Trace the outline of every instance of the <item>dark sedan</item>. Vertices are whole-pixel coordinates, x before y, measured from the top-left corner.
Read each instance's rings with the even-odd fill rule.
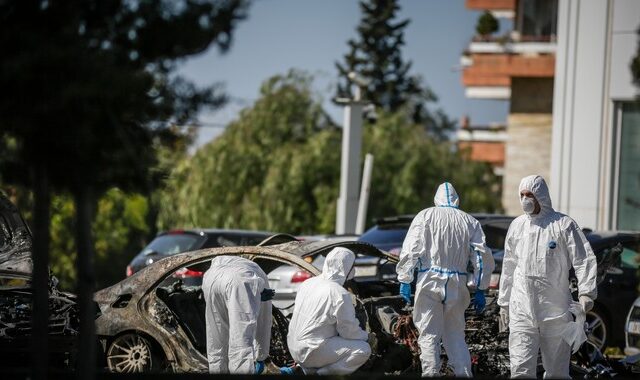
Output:
[[[269,232],[241,230],[211,229],[188,229],[184,230],[172,230],[159,233],[141,252],[134,257],[126,269],[126,275],[130,276],[148,265],[161,259],[179,253],[207,248],[227,247],[234,246],[250,246],[258,244],[274,234]],[[202,273],[188,271],[178,275],[184,278],[200,278]]]

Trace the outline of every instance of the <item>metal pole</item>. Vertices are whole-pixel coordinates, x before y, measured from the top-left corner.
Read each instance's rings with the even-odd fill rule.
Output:
[[[374,158],[374,155],[367,153],[365,159],[361,187],[359,200],[357,217],[356,226],[356,234],[361,235],[364,231],[366,223],[367,212],[371,181],[371,176]]]
[[[360,157],[362,138],[362,120],[363,104],[360,100],[360,89],[356,87],[354,99],[348,102],[345,107],[343,128],[341,162],[341,171],[340,194],[337,205],[336,226],[336,234],[351,234],[355,233],[358,202],[358,191],[360,175]]]

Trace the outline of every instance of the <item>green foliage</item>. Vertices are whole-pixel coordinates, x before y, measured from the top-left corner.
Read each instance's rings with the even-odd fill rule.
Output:
[[[420,125],[403,122],[402,114],[389,114],[381,117],[375,125],[367,125],[365,131],[364,151],[374,154],[375,158],[368,215],[372,218],[394,215],[415,213],[424,208],[433,206],[433,197],[439,184],[446,181],[453,184],[460,196],[462,209],[471,212],[494,212],[500,209],[500,196],[496,193],[498,180],[487,165],[468,160],[462,152],[455,151],[450,143],[435,141],[425,134]]]
[[[494,17],[492,13],[486,10],[478,19],[476,26],[476,32],[481,36],[487,36],[492,34],[498,31],[499,27],[498,20]]]
[[[404,29],[409,25],[409,19],[396,21],[397,13],[400,8],[397,0],[362,0],[360,4],[362,19],[357,29],[359,38],[348,40],[349,53],[345,55],[342,63],[336,61],[336,67],[339,73],[337,97],[352,97],[351,90],[352,82],[348,77],[349,72],[354,72],[371,81],[368,86],[363,87],[362,99],[373,103],[377,109],[387,113],[403,112],[409,122],[420,124],[433,136],[442,139],[446,139],[446,132],[454,127],[453,122],[440,110],[430,110],[429,105],[437,100],[436,96],[423,82],[421,77],[410,73],[412,63],[403,59],[401,49],[404,44]]]
[[[109,189],[98,201],[96,213],[92,227],[96,254],[95,258],[96,284],[98,289],[112,285],[125,277],[126,266],[136,253],[140,251],[146,243],[148,228],[146,221],[148,206],[146,198],[138,194],[127,194],[116,188]],[[52,272],[59,280],[61,288],[74,291],[76,278],[76,271],[75,262],[77,249],[74,240],[75,207],[72,198],[67,195],[57,195],[52,198],[50,267]]]
[[[260,90],[261,96],[251,108],[243,110],[238,120],[230,124],[224,133],[213,142],[203,147],[190,159],[178,165],[168,182],[168,189],[163,196],[159,219],[160,228],[186,227],[191,226],[257,228],[271,230],[281,226],[284,222],[295,225],[300,230],[315,226],[315,214],[291,209],[290,204],[296,204],[304,208],[306,204],[315,212],[316,194],[323,198],[324,192],[307,186],[306,177],[313,176],[322,180],[326,179],[326,166],[322,161],[323,157],[339,157],[339,150],[331,152],[336,139],[328,118],[309,89],[310,77],[292,70],[287,76],[276,76],[265,82]],[[289,192],[291,187],[282,185],[289,182],[294,186],[303,186],[303,194]],[[305,167],[299,156],[302,149],[312,166]],[[318,187],[323,188],[326,184],[318,183]]]
[[[163,229],[183,227],[211,227],[257,229],[298,234],[334,232],[336,200],[338,196],[341,142],[341,131],[329,123],[317,100],[313,98],[308,77],[298,72],[291,72],[286,76],[276,76],[263,84],[260,97],[252,107],[242,111],[239,119],[232,123],[222,135],[179,164],[169,179],[159,216],[159,226]],[[369,213],[370,218],[404,213],[414,213],[433,204],[433,196],[438,184],[446,180],[452,182],[460,194],[463,209],[470,211],[495,211],[499,209],[499,196],[494,190],[498,181],[488,166],[468,161],[463,154],[454,150],[451,144],[432,140],[421,125],[408,123],[403,111],[395,113],[382,113],[377,123],[365,125],[363,152],[369,152],[375,155]]]

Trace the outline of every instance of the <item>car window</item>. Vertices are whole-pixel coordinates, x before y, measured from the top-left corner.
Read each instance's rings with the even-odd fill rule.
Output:
[[[197,235],[185,234],[169,234],[156,237],[153,241],[142,250],[141,254],[147,254],[154,252],[165,255],[178,254],[176,253],[186,252],[200,248],[203,238]]]
[[[640,267],[640,247],[636,244],[630,243],[626,243],[624,247],[623,251],[621,255],[621,267],[626,268],[634,268],[636,269]]]
[[[219,247],[229,247],[242,245],[240,236],[232,235],[220,235],[215,239]]]
[[[482,227],[485,234],[487,246],[494,251],[504,250],[505,239],[507,231],[507,229],[501,226],[486,225]]]
[[[244,240],[243,245],[252,246],[258,245],[260,243],[265,240],[268,236],[260,235],[255,235],[251,236],[246,236]]]
[[[402,244],[407,234],[408,230],[408,226],[378,226],[369,230],[362,235],[358,240],[370,243],[375,245],[380,244],[390,243],[392,242]]]

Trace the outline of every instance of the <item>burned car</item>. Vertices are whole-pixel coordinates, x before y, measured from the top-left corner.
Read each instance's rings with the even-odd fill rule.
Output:
[[[15,367],[29,367],[31,351],[32,291],[31,284],[32,262],[31,258],[32,236],[28,226],[15,206],[0,191],[0,364],[2,368]],[[69,368],[73,367],[76,350],[76,340],[79,323],[77,306],[75,296],[57,290],[55,277],[50,277],[49,286],[49,334],[48,338],[50,361],[52,365],[61,368]]]
[[[96,293],[94,298],[102,311],[96,322],[96,332],[105,351],[105,365],[109,370],[117,372],[135,372],[161,370],[207,372],[205,329],[205,303],[200,286],[188,286],[172,274],[183,269],[206,271],[213,258],[220,255],[232,255],[241,256],[257,263],[267,274],[283,265],[291,265],[314,276],[321,272],[303,258],[307,256],[326,255],[333,247],[343,246],[359,254],[379,257],[384,260],[397,260],[367,243],[355,242],[308,242],[293,241],[269,246],[214,248],[179,254],[158,261],[117,284]],[[403,356],[403,363],[410,367],[413,358],[412,353],[393,338],[391,321],[402,311],[403,301],[397,294],[398,285],[395,280],[373,280],[357,282],[352,289],[359,319],[364,327],[371,331],[389,335],[389,340],[381,339],[381,350],[379,356],[382,360],[388,345],[394,356]],[[293,363],[286,345],[288,322],[281,311],[274,307],[271,349],[271,360],[276,367]],[[392,371],[404,369],[393,367],[397,360],[386,366]],[[370,363],[369,368],[377,368],[385,365],[379,363]]]

